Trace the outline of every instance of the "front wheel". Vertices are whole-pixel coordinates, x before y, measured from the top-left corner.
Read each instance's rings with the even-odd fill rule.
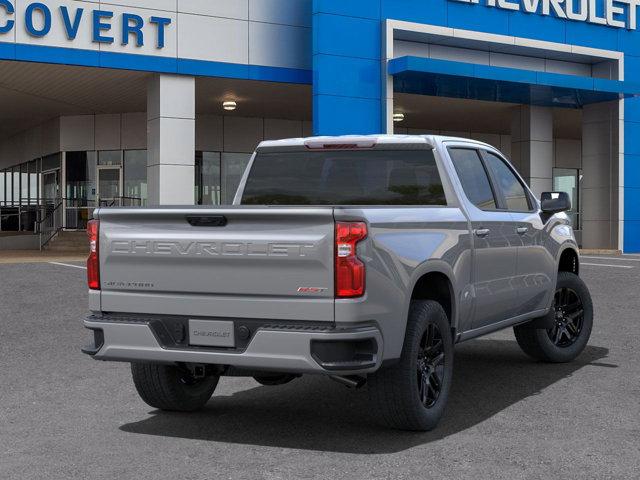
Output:
[[[580,355],[589,341],[593,323],[593,306],[589,290],[581,278],[571,272],[559,272],[553,306],[554,324],[552,328],[546,329],[540,329],[527,324],[514,327],[515,337],[522,350],[528,355],[538,360],[554,363],[564,363],[572,361]]]
[[[398,363],[381,369],[368,377],[368,389],[371,402],[383,423],[402,430],[425,431],[435,428],[442,416],[449,396],[453,370],[453,346],[451,329],[446,315],[441,305],[434,301],[415,301],[411,304],[402,354]]]

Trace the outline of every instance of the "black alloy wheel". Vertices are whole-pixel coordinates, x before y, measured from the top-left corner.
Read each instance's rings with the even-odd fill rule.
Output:
[[[554,296],[553,306],[545,316],[535,320],[541,320],[515,326],[514,331],[517,342],[524,352],[532,358],[546,362],[557,363],[565,363],[576,359],[588,344],[593,325],[594,310],[590,292],[583,280],[576,273],[560,271],[558,275]]]
[[[572,288],[564,287],[557,290],[555,294],[555,300],[554,304],[555,312],[555,324],[553,328],[547,330],[550,339],[558,347],[565,348],[574,344],[579,337],[584,323],[584,308],[579,295]]]
[[[431,408],[437,401],[440,395],[442,389],[445,370],[445,359],[444,344],[441,332],[436,324],[430,323],[422,337],[418,354],[417,368],[418,386],[420,400],[426,408]]]
[[[432,300],[413,300],[410,306],[402,353],[399,360],[368,375],[368,388],[370,401],[378,419],[383,423],[394,428],[413,431],[429,431],[436,427],[444,413],[451,387],[453,374],[454,354],[453,334],[449,320],[441,304]]]

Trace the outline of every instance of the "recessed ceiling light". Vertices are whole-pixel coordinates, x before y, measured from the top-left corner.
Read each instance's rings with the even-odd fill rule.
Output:
[[[395,113],[393,116],[393,121],[396,122],[401,122],[405,119],[405,115],[402,113]]]
[[[224,101],[222,105],[224,110],[228,111],[232,111],[236,109],[237,107],[237,103],[234,101]]]

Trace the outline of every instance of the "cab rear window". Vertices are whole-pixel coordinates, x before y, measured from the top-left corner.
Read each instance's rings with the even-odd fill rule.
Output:
[[[274,153],[259,153],[254,160],[243,194],[241,203],[245,205],[446,205],[446,199],[432,150],[378,151],[374,150],[350,151],[330,151],[313,151]]]

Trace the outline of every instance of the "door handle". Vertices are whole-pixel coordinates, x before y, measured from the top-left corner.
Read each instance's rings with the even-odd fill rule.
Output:
[[[528,231],[528,227],[518,227],[517,229],[516,227],[516,231],[519,235],[523,235],[527,233]]]
[[[479,229],[475,229],[474,232],[476,236],[481,237],[485,237],[490,234],[490,229],[485,228],[481,228]]]

